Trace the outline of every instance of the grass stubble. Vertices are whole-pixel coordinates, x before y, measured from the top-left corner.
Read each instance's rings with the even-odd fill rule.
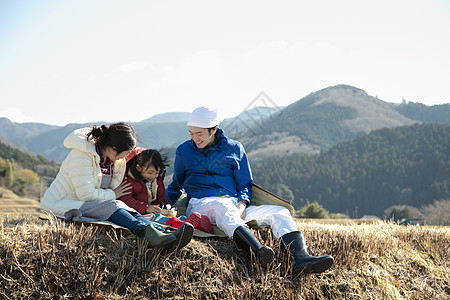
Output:
[[[267,228],[254,231],[263,243],[275,249],[276,259],[267,269],[262,269],[253,257],[238,249],[231,240],[222,238],[195,239],[177,254],[162,256],[161,251],[146,248],[146,242],[138,239],[127,231],[100,227],[70,224],[55,220],[46,221],[33,217],[16,217],[12,215],[0,215],[0,299],[334,299],[450,299],[449,261],[450,257],[450,227],[406,226],[382,222],[375,224],[328,224],[298,223],[300,230],[304,232],[310,253],[317,255],[332,254],[336,261],[331,269],[321,274],[292,276],[289,256]]]

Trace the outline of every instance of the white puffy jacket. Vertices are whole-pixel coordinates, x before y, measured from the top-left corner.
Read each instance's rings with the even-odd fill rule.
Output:
[[[72,149],[62,164],[58,174],[46,192],[41,200],[41,208],[45,210],[53,212],[57,216],[64,217],[64,213],[72,209],[79,209],[84,202],[96,200],[115,200],[116,196],[113,189],[120,185],[123,179],[126,168],[126,164],[125,159],[121,159],[114,162],[112,181],[108,189],[104,189],[100,188],[101,182],[100,157],[96,152],[94,143],[92,139],[88,142],[86,136],[93,129],[89,127],[75,130],[63,141],[66,148]]]

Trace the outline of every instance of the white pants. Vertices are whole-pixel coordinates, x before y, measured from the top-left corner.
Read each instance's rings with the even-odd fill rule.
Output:
[[[259,226],[270,226],[275,237],[278,239],[285,234],[298,230],[296,224],[292,218],[289,210],[281,206],[275,205],[248,206],[245,211],[245,220],[242,219],[237,208],[237,198],[227,197],[207,197],[199,199],[195,198],[191,198],[186,211],[188,216],[194,212],[196,212],[209,217],[212,223],[217,225],[228,237],[232,238],[235,229],[240,226],[245,226],[245,223],[251,220],[256,220]]]

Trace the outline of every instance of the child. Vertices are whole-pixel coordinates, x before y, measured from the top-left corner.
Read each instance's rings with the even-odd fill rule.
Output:
[[[148,214],[155,214],[153,221],[173,227],[178,228],[186,222],[190,223],[197,229],[207,232],[212,233],[213,229],[211,222],[207,216],[202,216],[198,213],[194,213],[187,218],[183,216],[178,219],[174,217],[170,218],[160,215],[161,208],[169,204],[165,196],[165,189],[164,184],[165,170],[168,166],[167,157],[162,155],[156,150],[137,147],[126,157],[127,164],[127,168],[123,182],[131,183],[131,194],[121,196],[119,199],[126,203],[130,207],[134,209],[143,215]]]

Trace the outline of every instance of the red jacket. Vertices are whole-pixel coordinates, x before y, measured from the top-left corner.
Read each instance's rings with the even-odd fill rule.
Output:
[[[157,184],[157,192],[156,199],[149,204],[149,191],[146,185],[143,181],[139,180],[129,177],[128,172],[129,171],[127,168],[123,181],[131,183],[131,194],[121,196],[119,199],[126,203],[129,207],[133,208],[141,214],[146,214],[146,210],[150,205],[154,205],[169,204],[165,196],[165,189],[164,182],[165,172],[156,178]]]

